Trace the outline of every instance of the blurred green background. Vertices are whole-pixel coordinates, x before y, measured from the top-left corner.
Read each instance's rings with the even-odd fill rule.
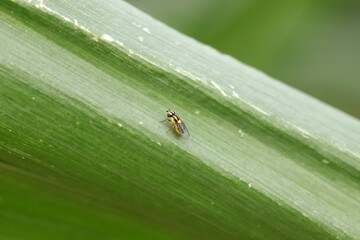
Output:
[[[218,0],[127,0],[129,3],[179,31],[234,57],[288,84],[360,119],[360,0],[354,0],[228,0],[224,1]]]

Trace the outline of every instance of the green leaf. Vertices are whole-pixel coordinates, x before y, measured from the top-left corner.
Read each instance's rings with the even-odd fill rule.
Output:
[[[195,41],[169,28],[121,1],[58,1],[50,0],[45,2],[5,1],[0,2],[1,35],[0,76],[0,224],[0,235],[4,238],[39,239],[90,238],[176,239],[194,238],[213,239],[355,239],[360,237],[360,181],[360,125],[359,121],[310,97],[282,84],[258,71]],[[159,120],[165,119],[168,107],[175,110],[191,132],[191,137],[187,139],[178,136]]]

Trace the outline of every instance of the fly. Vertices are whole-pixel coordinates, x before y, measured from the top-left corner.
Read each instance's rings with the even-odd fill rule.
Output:
[[[191,135],[190,134],[186,127],[184,123],[175,113],[175,112],[169,109],[165,112],[167,112],[167,116],[168,118],[160,122],[163,122],[168,121],[172,124],[170,128],[172,128],[174,127],[175,132],[180,135],[187,137]]]

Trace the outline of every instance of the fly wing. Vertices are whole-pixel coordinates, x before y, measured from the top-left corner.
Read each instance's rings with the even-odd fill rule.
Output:
[[[181,123],[175,123],[175,125],[178,129],[181,134],[186,137],[189,137],[190,135],[190,134],[183,121],[179,122]]]

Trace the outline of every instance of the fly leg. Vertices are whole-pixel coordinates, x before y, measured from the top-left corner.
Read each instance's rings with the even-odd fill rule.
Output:
[[[173,123],[171,126],[167,131],[167,133],[174,127]]]
[[[171,122],[171,120],[167,119],[163,120],[158,122],[164,122],[168,121]]]
[[[167,121],[170,121],[168,122],[172,123],[170,119],[164,119],[166,120],[158,121],[162,123],[163,123]],[[174,126],[174,124],[171,124],[171,127],[167,130],[167,134]]]

